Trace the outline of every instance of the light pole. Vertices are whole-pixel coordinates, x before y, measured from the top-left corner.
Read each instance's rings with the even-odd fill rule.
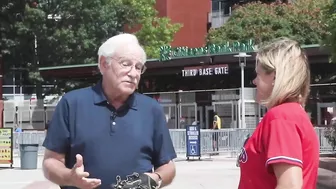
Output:
[[[246,65],[246,59],[247,57],[251,57],[251,55],[249,55],[244,52],[240,52],[238,55],[234,55],[234,57],[238,57],[239,58],[239,62],[241,69],[241,101],[241,128],[246,128],[245,121],[245,104],[244,97],[245,99],[244,88],[244,68]],[[243,61],[240,60],[243,58]]]

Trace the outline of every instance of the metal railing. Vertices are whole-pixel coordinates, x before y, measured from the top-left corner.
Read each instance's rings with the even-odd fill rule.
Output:
[[[22,129],[27,129],[44,130],[47,123],[51,120],[53,113],[55,110],[56,104],[50,105],[43,104],[43,102],[39,105],[28,100],[15,102],[11,101],[4,101],[3,119],[3,123],[4,127],[14,127],[16,126]]]
[[[229,154],[232,156],[236,156],[240,150],[248,134],[252,134],[255,129],[222,129],[214,131],[215,130],[201,130],[201,155],[205,155],[213,152],[213,134],[217,134],[218,136],[218,153],[223,154]],[[44,152],[44,147],[41,147],[45,137],[45,132],[39,131],[34,132],[30,132],[14,133],[14,156],[19,154],[19,144],[36,143],[40,145],[39,149],[39,153],[41,156]],[[175,150],[177,154],[186,154],[186,134],[184,129],[171,129],[170,134]],[[332,152],[332,147],[324,136],[324,128],[319,128],[315,128],[317,136],[318,136],[320,145],[320,153]]]

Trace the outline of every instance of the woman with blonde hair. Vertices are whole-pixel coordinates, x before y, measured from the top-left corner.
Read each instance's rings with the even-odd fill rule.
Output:
[[[256,58],[256,77],[253,82],[256,86],[257,90],[256,98],[257,102],[267,107],[268,111],[263,118],[250,138],[246,141],[239,157],[239,164],[241,171],[239,189],[316,189],[319,161],[319,146],[317,136],[309,118],[303,107],[309,94],[310,76],[309,64],[305,54],[296,41],[286,38],[279,38],[272,42],[259,48]]]

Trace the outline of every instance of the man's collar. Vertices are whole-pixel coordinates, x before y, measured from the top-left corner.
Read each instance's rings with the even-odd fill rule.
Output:
[[[96,85],[92,87],[94,92],[94,104],[96,104],[96,105],[105,103],[106,104],[108,103],[107,99],[103,91],[102,84],[102,80],[100,80]],[[126,103],[130,108],[135,109],[137,109],[136,95],[135,92],[127,98],[125,105]]]

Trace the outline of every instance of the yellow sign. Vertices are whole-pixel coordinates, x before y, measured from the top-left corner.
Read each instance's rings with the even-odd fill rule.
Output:
[[[0,164],[12,164],[13,162],[12,154],[13,146],[13,142],[12,144],[13,138],[13,132],[12,128],[0,128]]]

